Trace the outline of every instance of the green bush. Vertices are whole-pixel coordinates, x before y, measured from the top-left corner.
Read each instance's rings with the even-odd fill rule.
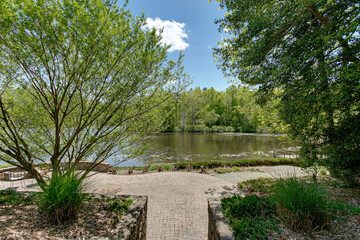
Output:
[[[250,195],[245,197],[236,196],[231,198],[226,198],[222,199],[222,209],[225,215],[229,220],[234,232],[236,239],[250,239],[265,240],[269,236],[275,231],[279,232],[278,223],[276,216],[276,207],[274,203],[268,198],[261,198],[254,195]]]
[[[227,132],[235,132],[235,130],[232,126],[228,126],[224,128],[224,131]]]
[[[294,177],[286,179],[280,179],[274,191],[273,199],[276,201],[277,209],[281,220],[292,230],[303,230],[310,231],[316,227],[321,229],[329,226],[330,220],[330,216],[327,211],[328,201],[328,194],[324,187],[317,183],[309,183],[301,181]]]
[[[59,224],[76,216],[76,215],[83,205],[84,201],[87,200],[87,195],[83,193],[82,179],[81,181],[74,172],[65,174],[59,173],[53,175],[49,183],[43,190],[43,192],[40,196],[39,207],[44,211],[51,221]]]
[[[196,125],[193,127],[193,131],[196,132],[200,132],[205,133],[209,132],[209,128],[205,125]]]
[[[212,126],[210,129],[210,132],[216,132],[221,133],[225,132],[225,127],[223,126],[214,126],[216,125]]]

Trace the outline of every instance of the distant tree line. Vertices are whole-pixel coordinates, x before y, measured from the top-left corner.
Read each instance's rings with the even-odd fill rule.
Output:
[[[232,85],[224,91],[217,91],[212,87],[208,89],[199,87],[184,91],[180,94],[170,103],[165,106],[165,111],[167,115],[164,125],[164,132],[232,132],[255,133],[280,133],[286,129],[278,117],[278,112],[276,107],[278,102],[274,101],[270,101],[263,105],[259,105],[255,100],[255,92],[247,87],[239,85],[239,86]]]

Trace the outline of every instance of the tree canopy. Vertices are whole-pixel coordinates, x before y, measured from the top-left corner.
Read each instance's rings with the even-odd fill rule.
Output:
[[[360,130],[359,126],[360,112],[360,75],[360,2],[353,0],[335,1],[321,0],[268,1],[258,0],[252,1],[218,0],[221,8],[228,10],[223,19],[216,20],[220,30],[228,34],[214,51],[218,65],[226,75],[245,83],[258,86],[261,99],[267,99],[271,96],[274,89],[280,89],[282,93],[280,97],[281,101],[280,108],[281,118],[290,126],[289,131],[291,135],[300,139],[303,144],[303,154],[308,160],[315,161],[321,154],[326,156],[325,163],[336,176],[342,177],[353,183],[360,183]]]
[[[161,105],[182,89],[188,78],[183,72],[182,56],[176,61],[168,60],[167,49],[171,46],[164,46],[160,43],[161,37],[157,35],[155,29],[149,30],[145,29],[145,16],[134,17],[129,11],[117,6],[117,1],[85,0],[5,0],[0,2],[0,79],[1,83],[0,102],[0,159],[13,165],[18,166],[32,173],[42,186],[46,186],[46,182],[34,167],[36,162],[49,162],[56,172],[65,161],[72,166],[71,171],[79,161],[85,160],[94,161],[93,167],[122,150],[130,154],[130,147],[142,140],[150,132],[156,131],[161,121]],[[91,167],[81,176],[85,178]]]
[[[164,123],[165,131],[176,132],[232,132],[255,133],[283,133],[286,128],[282,123],[279,117],[279,112],[277,108],[279,100],[269,101],[261,106],[255,102],[255,91],[244,86],[238,86],[232,85],[224,91],[216,91],[214,88],[204,89],[197,88],[184,91],[172,101],[164,106],[164,110],[167,114]]]

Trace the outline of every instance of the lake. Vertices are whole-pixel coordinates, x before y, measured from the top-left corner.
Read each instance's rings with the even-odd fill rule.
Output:
[[[266,158],[273,158],[272,150],[277,149],[282,149],[296,146],[295,144],[282,140],[275,136],[270,135],[252,134],[201,134],[179,133],[170,134],[165,133],[153,135],[148,141],[152,147],[142,156],[117,165],[119,166],[140,166],[149,165],[153,163],[171,163],[186,162],[209,161],[235,161],[243,159]],[[110,159],[106,162],[113,164],[116,162]]]
[[[151,147],[148,149],[144,155],[121,163],[116,162],[117,157],[105,161],[111,164],[119,166],[139,166],[150,165],[153,163],[173,163],[186,162],[209,161],[235,161],[243,159],[266,158],[273,158],[272,150],[293,147],[296,145],[271,135],[226,133],[222,134],[202,134],[180,133],[169,134],[165,133],[153,135],[148,140]],[[0,161],[0,164],[5,164],[4,162]]]

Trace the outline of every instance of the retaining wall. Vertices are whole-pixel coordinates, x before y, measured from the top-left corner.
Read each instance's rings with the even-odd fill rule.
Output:
[[[222,212],[221,198],[208,198],[208,240],[235,240],[235,235],[234,237],[233,231],[227,220]]]

